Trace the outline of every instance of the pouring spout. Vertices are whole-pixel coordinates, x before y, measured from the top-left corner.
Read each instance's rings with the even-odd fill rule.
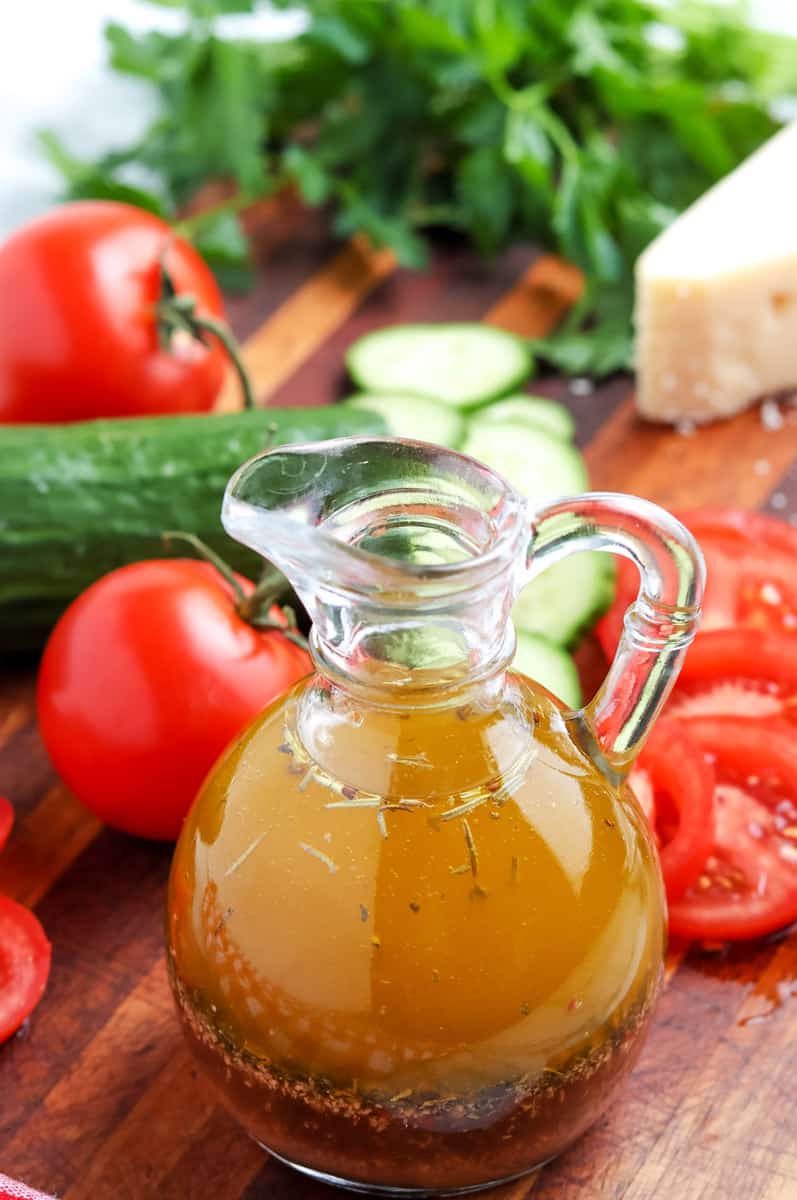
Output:
[[[510,633],[509,610],[522,573],[528,539],[525,504],[502,479],[470,459],[438,447],[400,439],[361,438],[275,448],[247,462],[230,480],[223,503],[222,522],[228,534],[273,562],[287,576],[314,621],[316,646],[322,645],[324,658],[349,665],[357,658],[409,654],[411,661],[432,651],[468,665],[503,653]]]

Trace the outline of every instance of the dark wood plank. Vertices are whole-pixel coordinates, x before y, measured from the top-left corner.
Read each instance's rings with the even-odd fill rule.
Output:
[[[434,255],[428,270],[422,272],[399,269],[387,277],[370,293],[352,316],[335,330],[301,368],[292,374],[282,386],[269,395],[268,402],[276,406],[302,406],[328,403],[353,390],[346,377],[344,358],[348,346],[359,337],[386,324],[420,320],[450,321],[479,319],[486,313],[491,304],[516,284],[536,255],[531,247],[516,247],[489,263],[476,259],[460,243],[442,245]]]
[[[168,1065],[179,1042],[165,983],[163,963],[160,954],[155,965],[123,995],[107,1020],[77,1056],[62,1067],[60,1076],[31,1116],[4,1148],[3,1161],[19,1176],[61,1193],[78,1179],[86,1177],[98,1156],[98,1147],[110,1137],[135,1104],[139,1092]],[[61,1150],[45,1179],[40,1176],[41,1165],[47,1162],[53,1144]]]
[[[256,272],[254,286],[244,292],[226,297],[227,316],[239,339],[247,339],[300,285],[334,257],[340,248],[339,241],[333,237],[327,216],[323,211],[305,208],[293,193],[288,191],[271,201],[266,201],[250,210],[243,221],[249,235]]]
[[[784,1037],[795,1018],[785,1004],[758,1026],[740,1026],[747,1012],[758,1011],[757,989],[793,973],[797,935],[780,946],[743,947],[721,957],[694,953],[673,976],[659,1005],[647,1045],[621,1096],[601,1123],[556,1163],[544,1171],[534,1196],[549,1200],[582,1200],[586,1197],[632,1196],[639,1200],[662,1196],[688,1200],[718,1196],[744,1200],[767,1196],[768,1179],[756,1173],[744,1174],[745,1159],[754,1157],[757,1144],[769,1145],[779,1162],[786,1162],[794,1145],[795,1093],[778,1096],[776,1105],[765,1093],[783,1092],[783,1081],[794,1068],[797,1051],[793,1034]],[[712,1191],[703,1177],[698,1191],[690,1191],[691,1167],[708,1152],[727,1155],[726,1186]],[[736,1120],[721,1130],[708,1131],[715,1107],[727,1105],[730,1097]],[[750,1088],[743,1078],[772,1072],[773,1084],[762,1078]],[[780,1063],[769,1065],[774,1042],[779,1047]],[[747,1045],[744,1054],[736,1049],[741,1028]],[[792,1176],[797,1196],[797,1173]]]
[[[73,1064],[123,1001],[162,956],[164,886],[170,859],[169,848],[104,831],[82,852],[37,906],[37,912],[53,944],[53,966],[46,996],[22,1034],[0,1049],[0,1072],[13,1081],[13,1103],[0,1106],[0,1146],[4,1147],[2,1161],[6,1162],[5,1139],[24,1127],[59,1079]],[[15,1144],[24,1155],[25,1134]],[[16,1168],[16,1161],[8,1161],[9,1168]]]
[[[212,1112],[197,1138],[191,1141],[183,1140],[181,1156],[161,1185],[157,1200],[205,1200],[212,1196],[243,1196],[261,1171],[266,1160],[265,1152],[248,1138],[243,1137],[235,1120],[220,1108],[215,1108]],[[299,1200],[291,1195],[288,1200]]]
[[[269,402],[275,393],[358,307],[364,298],[396,269],[395,257],[389,251],[372,249],[361,237],[354,237],[330,260],[289,296],[269,318],[250,335],[243,346],[243,360],[250,375],[256,395],[261,403]],[[231,373],[219,402],[219,409],[240,407],[240,394],[237,382]]]
[[[673,429],[644,423],[636,417],[630,392],[588,445],[586,455],[593,486],[599,489],[622,490],[639,494],[672,508],[709,504],[723,504],[754,508],[764,503],[776,481],[791,471],[797,451],[797,429],[773,432],[763,425],[759,408],[754,408],[729,421],[700,429],[688,436]]]

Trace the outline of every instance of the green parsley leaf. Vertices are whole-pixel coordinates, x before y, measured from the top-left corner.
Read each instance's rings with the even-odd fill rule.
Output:
[[[585,298],[541,348],[562,371],[604,373],[630,362],[633,262],[650,239],[777,128],[779,105],[797,93],[797,40],[752,29],[743,9],[694,0],[354,0],[306,0],[307,27],[290,40],[268,43],[231,35],[224,14],[255,11],[257,0],[149,0],[185,12],[185,28],[175,34],[140,33],[113,22],[105,30],[112,67],[144,81],[154,91],[158,113],[146,136],[91,161],[45,134],[42,149],[65,180],[67,195],[120,198],[174,216],[206,180],[233,181],[240,204],[294,181],[309,205],[331,205],[338,233],[364,232],[377,244],[390,246],[406,266],[420,267],[427,259],[426,228],[442,224],[461,231],[487,254],[515,240],[534,241],[575,261],[588,278]],[[230,211],[190,225],[198,244],[227,283],[244,281],[248,267],[240,228]],[[292,0],[272,0],[277,8],[293,7]]]

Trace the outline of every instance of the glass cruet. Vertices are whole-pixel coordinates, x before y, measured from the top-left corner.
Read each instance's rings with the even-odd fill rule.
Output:
[[[317,1178],[362,1190],[431,1193],[474,1189],[523,1174],[560,1152],[597,1118],[636,1058],[661,978],[665,938],[664,901],[655,852],[625,777],[674,680],[698,619],[703,583],[701,554],[677,520],[650,503],[627,496],[596,494],[561,500],[534,511],[494,472],[450,450],[399,439],[342,439],[275,449],[244,464],[229,483],[222,512],[227,531],[283,569],[311,615],[315,672],[266,709],[223,755],[201,790],[176,847],[169,888],[168,963],[178,1011],[191,1048],[223,1100],[250,1134],[275,1155]],[[532,681],[509,670],[515,641],[509,613],[518,590],[551,562],[581,549],[628,555],[638,565],[642,584],[606,681],[583,711],[567,711]]]

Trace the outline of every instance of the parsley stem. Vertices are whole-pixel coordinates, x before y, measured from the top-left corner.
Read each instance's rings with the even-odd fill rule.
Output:
[[[246,207],[253,203],[253,196],[243,191],[238,191],[216,204],[173,222],[172,227],[176,233],[190,242],[207,222],[220,215],[228,212],[234,215],[240,212]]]

